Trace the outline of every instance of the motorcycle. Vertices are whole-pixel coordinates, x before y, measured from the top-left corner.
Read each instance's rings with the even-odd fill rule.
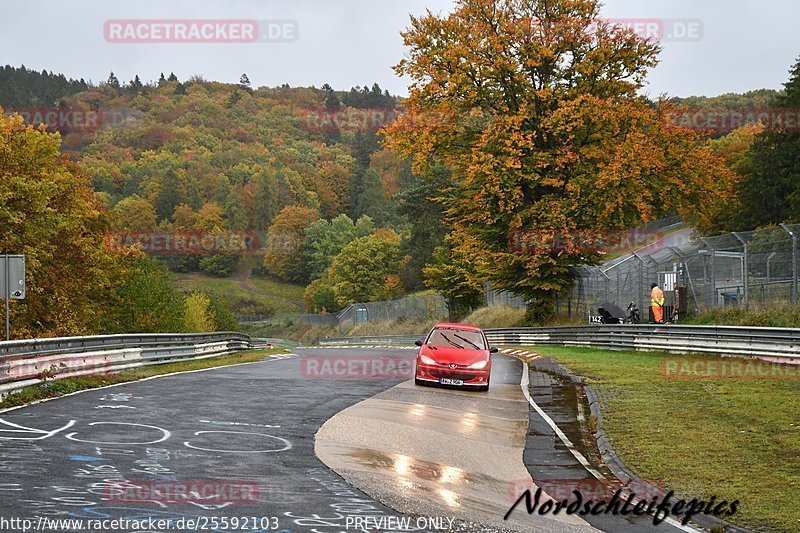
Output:
[[[632,300],[627,308],[628,316],[624,323],[635,324],[641,324],[641,315],[637,305]]]

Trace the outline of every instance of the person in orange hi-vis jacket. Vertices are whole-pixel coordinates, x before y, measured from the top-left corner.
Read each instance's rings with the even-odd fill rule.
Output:
[[[661,323],[663,320],[663,316],[664,294],[657,284],[653,283],[651,287],[651,306],[654,319],[656,323]]]

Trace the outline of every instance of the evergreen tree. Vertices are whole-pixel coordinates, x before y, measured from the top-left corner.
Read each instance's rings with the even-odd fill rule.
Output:
[[[129,86],[135,94],[143,88],[143,84],[138,75],[135,75],[134,79],[130,81]]]
[[[326,109],[331,110],[338,110],[341,106],[341,102],[338,96],[331,86],[327,83],[322,86],[322,90],[325,94],[325,105]]]
[[[117,77],[116,76],[112,71],[109,75],[107,80],[107,84],[112,87],[118,89],[120,88],[120,83]]]
[[[795,222],[800,220],[800,133],[794,129],[779,129],[771,128],[760,135],[752,145],[748,168],[744,169],[739,194],[743,209],[738,219],[737,229],[748,229],[785,222]],[[776,109],[796,110],[800,104],[800,57],[790,72],[790,78],[784,85],[784,93],[776,98]]]

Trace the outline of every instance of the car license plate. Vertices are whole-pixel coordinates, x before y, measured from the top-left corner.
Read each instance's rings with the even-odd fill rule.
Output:
[[[463,380],[459,380],[443,378],[440,378],[440,384],[449,385],[461,386],[464,384]]]

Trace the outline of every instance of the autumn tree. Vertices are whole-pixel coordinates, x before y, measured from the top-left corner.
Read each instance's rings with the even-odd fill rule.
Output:
[[[337,304],[335,292],[327,278],[319,278],[312,281],[306,288],[304,292],[304,302],[309,310],[317,313],[325,311],[331,312],[339,310],[342,307]]]
[[[398,286],[399,279],[397,275],[401,258],[400,253],[401,236],[393,230],[381,229],[371,235],[357,239],[348,244],[334,259],[328,271],[327,278],[334,292],[336,304],[341,307],[353,302],[374,301],[398,297],[403,288]]]
[[[207,295],[200,292],[194,292],[186,297],[184,301],[184,313],[183,313],[186,331],[200,333],[207,332],[211,332],[215,330],[214,320],[210,300]]]
[[[136,195],[134,195],[123,199],[115,205],[111,211],[112,226],[118,230],[141,231],[151,230],[155,227],[158,220],[158,216],[154,207],[149,201]]]
[[[592,250],[555,251],[547,235],[593,231],[608,231],[633,227],[677,208],[703,217],[702,204],[717,194],[712,184],[726,170],[697,134],[677,128],[664,119],[664,104],[653,106],[640,95],[647,70],[656,65],[659,46],[627,29],[602,21],[598,0],[459,0],[451,13],[411,18],[411,26],[402,34],[409,53],[394,69],[411,79],[405,114],[387,129],[388,146],[414,159],[414,170],[421,175],[438,163],[452,170],[452,194],[444,199],[450,221],[458,220],[464,232],[479,243],[475,251],[491,258],[485,277],[499,287],[536,300],[532,318],[548,315],[555,295],[570,285],[569,265],[599,260]],[[521,231],[541,234],[540,245],[520,250],[508,246]]]
[[[362,216],[356,223],[344,213],[329,221],[322,219],[309,226],[306,231],[306,262],[311,280],[322,277],[333,260],[345,246],[357,238],[364,237],[374,232],[374,224],[368,216]]]
[[[168,269],[156,259],[139,254],[125,254],[119,258],[120,268],[111,272],[109,286],[103,296],[102,313],[97,332],[111,334],[161,332],[183,332],[184,328],[182,302],[173,285]]]
[[[172,319],[179,315],[172,306],[176,299],[166,269],[159,270],[151,260],[135,252],[113,253],[103,245],[109,228],[107,215],[101,211],[89,186],[89,179],[76,165],[61,158],[59,152],[60,136],[26,126],[20,116],[9,116],[0,111],[0,224],[5,229],[0,234],[0,252],[25,254],[27,298],[24,302],[12,302],[12,335],[19,338],[126,332],[180,331],[181,326]],[[154,215],[152,208],[143,210],[149,215]]]
[[[433,251],[433,261],[424,267],[425,281],[428,287],[435,289],[446,299],[451,320],[458,320],[482,304],[484,292],[480,269],[475,267],[486,257],[480,251],[481,244],[466,232],[456,230],[445,237],[444,243]],[[487,265],[481,264],[484,269]]]
[[[316,210],[306,207],[294,205],[285,207],[276,216],[268,231],[265,245],[264,268],[270,273],[287,281],[303,281],[307,276],[302,259],[305,251],[305,230],[319,218]]]

